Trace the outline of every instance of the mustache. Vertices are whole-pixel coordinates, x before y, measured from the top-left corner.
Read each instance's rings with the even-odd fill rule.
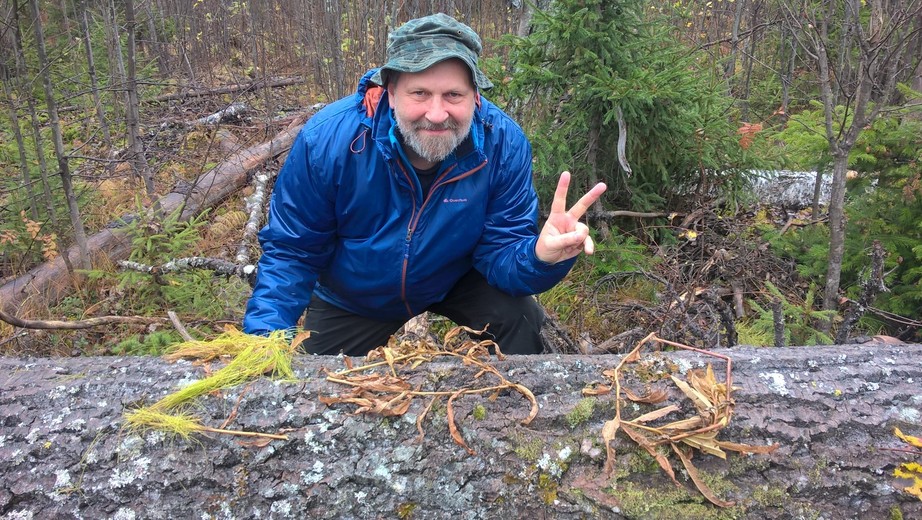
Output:
[[[415,122],[413,125],[413,130],[455,130],[459,128],[459,123],[450,117],[444,123],[437,124],[426,121]]]

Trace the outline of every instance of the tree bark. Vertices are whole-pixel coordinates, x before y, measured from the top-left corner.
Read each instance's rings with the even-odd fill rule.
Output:
[[[224,200],[247,183],[247,175],[271,158],[282,154],[288,150],[303,125],[298,123],[279,133],[271,140],[234,154],[213,169],[198,178],[191,189],[184,192],[174,191],[158,199],[161,210],[166,214],[185,204],[181,218],[186,219]],[[77,254],[71,249],[52,261],[41,265],[0,287],[0,304],[5,311],[19,315],[21,306],[27,299],[38,297],[41,302],[54,302],[69,292],[69,288],[60,282],[66,273],[64,257]],[[110,227],[92,236],[88,241],[88,249],[94,255],[107,257],[113,261],[126,258],[130,252],[130,241],[119,228],[122,224],[114,223]],[[124,216],[121,221],[129,220],[131,216]]]
[[[78,8],[78,19],[80,26],[87,59],[87,75],[89,76],[91,87],[91,93],[95,110],[104,142],[108,150],[112,151],[113,147],[108,122],[100,99],[97,75],[91,37],[89,29],[88,12],[88,8],[86,0],[82,0]]]
[[[135,174],[143,180],[147,196],[153,199],[156,195],[152,174],[148,165],[140,130],[139,97],[137,87],[136,64],[136,24],[134,4],[134,0],[124,0],[126,21],[127,59],[126,91],[127,97],[127,112],[126,128],[131,157],[131,163]]]
[[[47,108],[49,114],[55,152],[58,161],[59,175],[61,179],[75,241],[78,253],[77,258],[78,264],[82,269],[89,270],[91,265],[89,255],[86,232],[84,228],[76,195],[73,189],[67,154],[64,149],[63,140],[52,84],[50,66],[45,49],[44,37],[38,4],[38,0],[31,0],[30,4],[32,12],[36,45],[44,88]]]
[[[720,351],[733,359],[735,414],[718,439],[754,445],[780,444],[774,454],[745,456],[729,453],[727,460],[697,453],[694,462],[720,497],[737,503],[724,511],[706,503],[681,471],[676,476],[687,491],[677,488],[650,457],[620,432],[614,439],[615,469],[610,479],[602,471],[606,456],[600,430],[614,415],[611,396],[584,398],[580,391],[619,363],[620,356],[514,356],[493,365],[509,380],[531,389],[541,409],[528,427],[521,424],[531,404],[517,392],[501,393],[495,400],[470,395],[454,400],[453,418],[473,455],[451,440],[444,403],[429,410],[421,424],[425,434],[421,439],[415,422],[427,403],[415,400],[404,417],[354,415],[355,405],[323,405],[318,398],[348,391],[324,378],[322,369],[343,369],[342,358],[305,355],[294,360],[297,381],[273,382],[266,380],[208,395],[193,407],[205,426],[287,435],[287,440],[246,440],[223,434],[196,435],[188,440],[153,431],[137,433],[124,428],[123,414],[205,376],[202,368],[185,361],[171,364],[155,358],[0,359],[0,514],[6,517],[159,518],[225,517],[377,518],[473,519],[478,518],[689,518],[722,517],[764,519],[791,518],[920,518],[922,502],[906,493],[892,470],[901,463],[918,460],[893,433],[894,426],[913,436],[922,426],[917,382],[922,378],[922,345],[845,345],[824,347],[740,348]],[[423,365],[412,380],[434,390],[450,391],[475,384],[472,370],[455,361]],[[715,359],[692,352],[642,354],[649,367],[700,366]],[[688,404],[687,399],[672,393],[667,401]]]

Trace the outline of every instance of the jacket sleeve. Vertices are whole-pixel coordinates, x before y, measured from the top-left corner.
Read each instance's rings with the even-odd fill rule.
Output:
[[[490,196],[483,235],[474,253],[474,265],[487,279],[490,284],[514,296],[536,294],[546,291],[563,279],[575,263],[574,259],[555,264],[548,264],[538,259],[535,252],[538,234],[538,200],[533,186],[531,145],[518,127],[514,126],[515,132],[508,128],[494,152],[497,157],[489,159],[497,161],[491,182]]]
[[[298,136],[277,178],[271,201],[267,225],[258,234],[263,252],[258,264],[257,280],[243,320],[244,332],[252,334],[261,334],[294,327],[309,302],[319,274],[328,264],[333,253],[336,222],[334,211],[334,191],[328,179],[328,173],[312,168],[311,151],[306,127]]]

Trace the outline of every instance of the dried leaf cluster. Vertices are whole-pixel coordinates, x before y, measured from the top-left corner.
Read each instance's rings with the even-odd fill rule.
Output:
[[[770,453],[779,446],[753,446],[718,440],[718,432],[729,424],[733,409],[731,367],[732,363],[730,357],[662,339],[651,333],[637,344],[635,348],[613,369],[603,372],[613,383],[584,389],[583,395],[600,395],[614,393],[616,410],[615,417],[603,425],[602,436],[607,449],[606,474],[610,476],[614,469],[615,453],[612,443],[618,431],[622,431],[651,455],[677,486],[682,487],[667,456],[656,448],[667,445],[676,454],[699,491],[712,503],[721,507],[730,507],[733,503],[721,499],[709,488],[692,462],[693,448],[726,459],[726,450],[748,453]],[[697,414],[664,424],[652,424],[682,409],[677,404],[671,404],[631,419],[622,417],[622,403],[625,398],[637,403],[656,404],[664,402],[668,396],[666,390],[661,388],[643,393],[636,393],[623,385],[625,365],[640,362],[640,351],[645,344],[666,344],[721,359],[727,364],[724,382],[718,382],[710,364],[703,370],[689,370],[686,382],[670,374],[670,379],[693,405]]]
[[[505,358],[496,344],[489,340],[477,341],[462,338],[462,332],[480,334],[485,331],[476,331],[466,327],[456,327],[445,334],[442,346],[434,344],[424,339],[400,341],[392,337],[387,346],[379,347],[368,354],[363,365],[354,366],[350,358],[345,358],[346,369],[335,372],[326,372],[328,381],[352,387],[349,392],[337,395],[318,397],[327,406],[343,403],[357,405],[356,414],[369,413],[387,416],[401,416],[408,412],[411,403],[416,397],[429,398],[428,403],[416,421],[420,441],[424,436],[423,421],[436,402],[446,399],[447,418],[450,434],[455,443],[465,448],[472,455],[476,454],[465,442],[460,433],[455,418],[454,402],[465,395],[488,394],[488,400],[495,400],[503,390],[511,390],[522,394],[531,404],[530,414],[521,424],[529,424],[538,413],[538,405],[533,393],[526,387],[508,380],[489,362],[493,357],[489,350],[495,349],[497,361]],[[416,368],[441,358],[458,358],[462,364],[475,370],[466,384],[460,388],[449,390],[426,390],[423,383],[411,384],[408,380]],[[491,377],[494,381],[483,383],[485,376]]]
[[[894,476],[904,479],[908,479],[913,483],[904,489],[904,491],[916,497],[922,502],[922,464],[915,462],[901,463],[894,471]],[[908,444],[913,447],[922,449],[922,438],[904,434],[899,428],[895,428],[894,432],[896,436]],[[912,450],[916,453],[922,455],[922,451]]]

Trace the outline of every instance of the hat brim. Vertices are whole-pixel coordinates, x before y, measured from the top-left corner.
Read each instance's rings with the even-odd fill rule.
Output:
[[[450,59],[458,59],[464,62],[472,72],[474,84],[480,90],[487,90],[493,87],[492,83],[470,58],[462,53],[442,52],[421,52],[412,57],[403,56],[399,59],[393,59],[384,65],[371,77],[371,81],[379,85],[386,86],[386,72],[390,71],[414,73],[423,71],[438,63]]]

